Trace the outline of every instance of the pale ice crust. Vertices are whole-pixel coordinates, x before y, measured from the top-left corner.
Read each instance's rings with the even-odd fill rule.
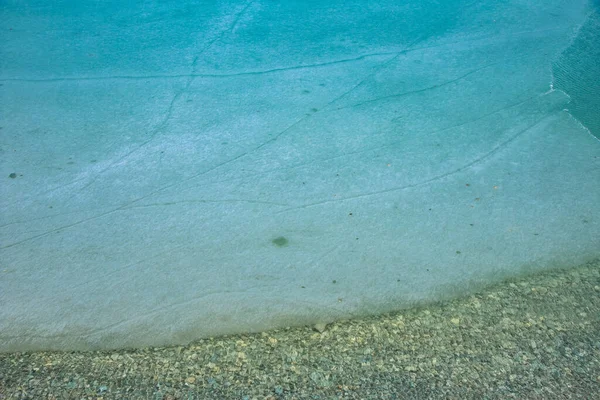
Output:
[[[573,42],[573,33],[586,22],[593,5],[585,1],[450,1],[337,2],[171,1],[137,7],[108,2],[10,1],[0,12],[9,29],[0,33],[0,179],[0,351],[102,349],[180,344],[211,335],[256,331],[380,313],[464,294],[505,278],[553,268],[575,266],[600,257],[600,143],[569,111],[569,94],[553,87],[552,65]]]

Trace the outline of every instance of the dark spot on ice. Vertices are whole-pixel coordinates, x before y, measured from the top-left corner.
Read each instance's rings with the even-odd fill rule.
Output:
[[[287,245],[288,244],[288,240],[285,237],[281,236],[272,240],[272,243],[277,246],[279,247],[283,247]]]

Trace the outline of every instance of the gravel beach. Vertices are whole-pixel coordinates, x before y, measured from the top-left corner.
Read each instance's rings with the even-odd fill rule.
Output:
[[[151,399],[155,400],[202,399],[472,399],[600,399],[600,260],[567,271],[557,271],[504,282],[467,297],[372,318],[338,322],[325,326],[284,329],[262,333],[203,339],[186,346],[103,352],[58,353],[50,352],[0,354],[0,399]]]

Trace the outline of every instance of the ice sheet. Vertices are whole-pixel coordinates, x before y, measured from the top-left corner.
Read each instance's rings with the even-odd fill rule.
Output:
[[[2,182],[0,233],[0,351],[55,349],[97,349],[179,344],[210,335],[246,332],[374,314],[463,294],[504,278],[551,268],[572,266],[600,257],[600,143],[570,109],[576,95],[556,82],[557,64],[568,82],[576,81],[573,61],[593,63],[576,43],[599,38],[578,35],[598,10],[584,0],[434,1],[280,1],[212,1],[118,2],[96,1],[15,1],[3,1],[0,40],[0,175]],[[588,100],[576,100],[585,107],[600,97],[594,90]]]

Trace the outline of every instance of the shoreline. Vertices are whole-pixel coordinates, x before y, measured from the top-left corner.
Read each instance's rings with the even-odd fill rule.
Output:
[[[600,393],[600,258],[585,265],[566,270],[544,272],[518,279],[510,279],[468,296],[379,316],[338,322],[325,326],[281,329],[256,334],[236,335],[198,340],[190,345],[132,350],[77,352],[44,352],[0,354],[0,400],[13,399],[241,399],[438,399],[480,398],[493,399],[592,399]]]

